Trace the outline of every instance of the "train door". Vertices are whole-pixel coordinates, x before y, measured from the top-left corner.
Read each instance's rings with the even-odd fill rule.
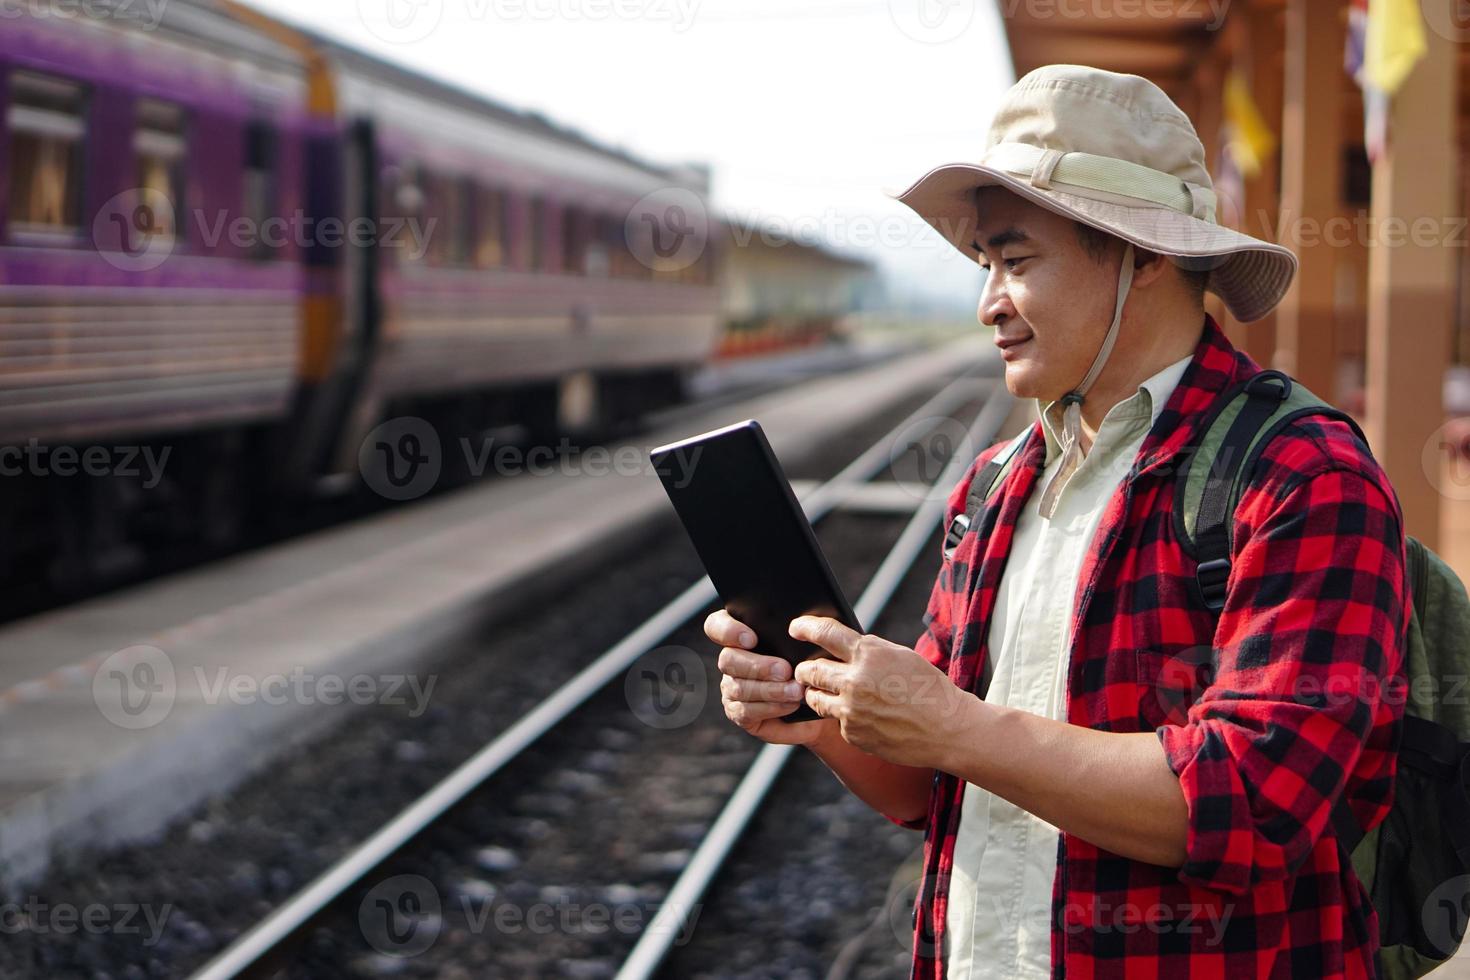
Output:
[[[359,118],[350,125],[347,147],[345,186],[350,212],[361,227],[373,229],[373,233],[351,243],[346,258],[346,302],[345,397],[337,443],[331,459],[331,470],[339,480],[353,480],[357,471],[359,445],[381,413],[380,399],[375,395],[371,375],[379,353],[383,311],[381,277],[383,218],[379,173],[381,169],[374,123],[369,118]]]
[[[314,146],[308,157],[307,205],[310,216],[319,223],[330,221],[344,232],[334,242],[315,241],[305,256],[307,289],[302,398],[299,406],[294,471],[305,484],[320,492],[334,492],[349,488],[356,476],[356,443],[361,439],[360,421],[370,415],[369,379],[378,346],[381,316],[377,234],[380,216],[376,175],[378,168],[375,132],[370,119],[352,121],[340,138]]]

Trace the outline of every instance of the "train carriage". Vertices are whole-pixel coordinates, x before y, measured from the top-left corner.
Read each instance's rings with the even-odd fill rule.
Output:
[[[524,114],[317,38],[334,67],[340,114],[354,124],[344,185],[352,189],[348,210],[371,221],[380,238],[371,255],[358,256],[352,278],[361,301],[359,417],[371,420],[396,409],[432,413],[435,407],[462,408],[459,393],[497,391],[512,397],[484,425],[544,413],[542,431],[569,422],[568,386],[591,383],[602,415],[625,416],[675,399],[682,376],[709,358],[717,339],[720,302],[714,278],[716,246],[703,213],[694,216],[695,247],[667,262],[639,226],[663,220],[668,207],[703,210],[709,174],[700,167],[659,168],[599,145],[533,114]],[[349,429],[338,451],[354,453],[359,432]]]
[[[288,213],[298,208],[304,74],[289,53],[218,12],[185,5],[151,33],[77,16],[11,17],[0,30],[0,95],[7,109],[0,139],[0,346],[0,441],[63,440],[129,437],[278,418],[286,411],[294,384],[301,270],[294,249],[253,255],[226,232],[249,198],[247,187],[259,187],[253,206]]]
[[[170,0],[157,23],[18,8],[0,24],[0,161],[0,460],[34,460],[36,447],[151,446],[172,451],[161,489],[124,476],[62,480],[29,464],[0,482],[0,556],[9,574],[82,586],[136,565],[144,553],[140,524],[163,536],[233,539],[250,504],[285,508],[296,496],[356,485],[357,448],[369,428],[390,414],[417,413],[439,426],[470,431],[519,422],[543,436],[569,424],[627,417],[679,398],[682,378],[711,354],[719,326],[714,239],[703,211],[709,173],[698,166],[659,168],[555,125],[290,27],[230,0]],[[659,210],[668,196],[698,242],[668,245]]]

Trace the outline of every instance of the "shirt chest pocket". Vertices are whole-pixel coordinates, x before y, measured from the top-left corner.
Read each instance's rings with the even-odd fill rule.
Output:
[[[1132,689],[1130,703],[1136,703],[1136,718],[1141,730],[1152,730],[1166,724],[1183,725],[1187,723],[1189,709],[1212,683],[1216,666],[1215,651],[1209,643],[1189,646],[1154,646],[1135,649],[1132,657],[1112,658],[1121,661],[1118,670],[1127,672]]]

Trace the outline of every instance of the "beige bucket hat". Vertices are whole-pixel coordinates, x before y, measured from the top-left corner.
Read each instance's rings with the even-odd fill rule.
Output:
[[[972,261],[980,256],[973,242],[976,218],[975,189],[998,184],[1042,207],[1113,234],[1141,248],[1167,255],[1186,268],[1211,270],[1207,288],[1221,297],[1233,316],[1245,323],[1261,319],[1282,299],[1295,273],[1297,260],[1289,249],[1221,226],[1216,221],[1216,200],[1202,145],[1188,117],[1159,87],[1142,77],[1078,65],[1048,65],[1026,74],[1007,92],[991,124],[981,160],[937,166],[896,197],[910,207]]]
[[[1112,322],[1085,378],[1059,399],[1063,405],[1060,461],[1048,479],[1039,504],[1040,515],[1051,518],[1061,490],[1081,460],[1081,406],[1114,347],[1132,278],[1134,246],[1165,255],[1186,269],[1210,271],[1206,288],[1219,295],[1234,316],[1245,323],[1262,318],[1282,299],[1296,271],[1297,258],[1287,249],[1220,226],[1216,220],[1216,199],[1201,142],[1187,116],[1155,85],[1142,77],[1076,65],[1049,65],[1024,75],[1006,94],[992,122],[981,161],[938,166],[897,196],[972,261],[980,257],[974,241],[978,217],[976,189],[997,184],[1046,209],[1116,235],[1124,241]]]

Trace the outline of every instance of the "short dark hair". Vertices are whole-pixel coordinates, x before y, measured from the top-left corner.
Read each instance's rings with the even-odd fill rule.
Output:
[[[1100,263],[1106,258],[1113,242],[1119,241],[1118,236],[1079,221],[1074,221],[1079,243],[1093,260]],[[1176,262],[1175,265],[1182,279],[1196,297],[1202,300],[1209,280],[1210,273],[1209,269],[1191,270]]]

